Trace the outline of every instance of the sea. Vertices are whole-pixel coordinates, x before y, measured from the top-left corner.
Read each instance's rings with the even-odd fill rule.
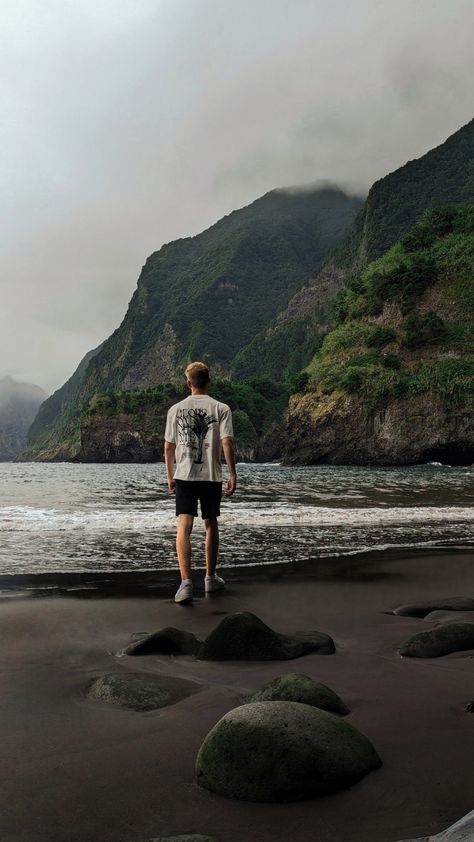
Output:
[[[238,464],[238,487],[234,496],[222,502],[220,565],[263,565],[403,547],[465,547],[474,544],[474,467],[457,467],[433,463],[419,466],[382,468],[333,466],[291,467],[274,464]],[[164,465],[0,463],[0,574],[71,572],[149,571],[176,567],[174,495],[167,488]],[[203,522],[197,518],[192,535],[192,550],[195,567],[203,567]]]

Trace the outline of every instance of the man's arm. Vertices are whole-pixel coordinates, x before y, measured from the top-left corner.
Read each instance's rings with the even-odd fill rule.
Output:
[[[168,486],[170,491],[175,492],[176,490],[176,482],[173,477],[174,469],[175,456],[176,444],[169,442],[165,439],[164,446],[164,454],[166,467],[167,477]]]
[[[226,488],[225,493],[226,496],[230,496],[235,492],[237,479],[236,472],[234,449],[234,442],[232,437],[228,436],[221,439],[221,442],[225,459],[229,473],[229,477]]]

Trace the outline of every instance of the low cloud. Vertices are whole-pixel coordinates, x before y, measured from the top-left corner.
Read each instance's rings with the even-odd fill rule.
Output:
[[[0,85],[4,99],[2,213],[5,240],[2,250],[2,305],[0,315],[0,371],[54,390],[70,375],[84,353],[104,339],[120,323],[146,257],[165,242],[199,232],[225,214],[275,187],[327,181],[355,192],[366,192],[372,182],[441,142],[472,117],[474,4],[469,0],[400,0],[354,0],[330,5],[324,0],[244,0],[236,5],[214,0],[131,0],[77,1],[4,0],[0,13],[2,37]]]

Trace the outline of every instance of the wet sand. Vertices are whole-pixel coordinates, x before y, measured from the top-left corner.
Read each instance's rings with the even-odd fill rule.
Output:
[[[0,842],[125,842],[186,832],[207,833],[221,842],[387,842],[439,832],[474,807],[474,716],[463,709],[474,697],[474,649],[435,659],[401,659],[396,648],[410,635],[433,626],[432,622],[385,613],[402,603],[447,596],[474,596],[474,558],[472,552],[418,551],[329,559],[310,564],[228,571],[228,590],[209,600],[197,589],[193,607],[176,606],[173,601],[176,578],[168,574],[81,575],[58,577],[0,577],[1,674]],[[384,765],[350,788],[331,796],[290,804],[262,804],[228,800],[199,788],[194,781],[194,763],[201,741],[222,714],[241,703],[243,695],[286,671],[302,672],[334,689],[352,709],[347,719],[371,739]],[[189,657],[148,656],[137,658],[116,656],[133,634],[171,625],[205,636],[227,612],[251,610],[280,633],[313,628],[330,634],[336,643],[336,655],[311,655],[288,662],[201,662]],[[89,701],[82,691],[89,680],[108,671],[138,670],[188,678],[202,684],[202,690],[170,707],[143,714]],[[202,582],[201,571],[195,577],[196,586]]]

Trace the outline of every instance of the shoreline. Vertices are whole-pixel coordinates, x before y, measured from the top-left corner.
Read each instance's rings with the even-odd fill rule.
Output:
[[[48,597],[59,596],[99,598],[137,596],[152,598],[167,596],[175,586],[179,576],[177,567],[158,570],[86,571],[0,574],[0,600],[16,597]],[[366,581],[371,577],[377,578],[377,571],[370,571],[375,566],[405,560],[408,555],[418,559],[428,557],[474,555],[474,548],[469,546],[444,546],[432,547],[423,546],[406,548],[402,547],[370,550],[355,553],[273,563],[248,565],[218,566],[218,570],[225,576],[227,582],[278,580],[287,577],[303,576],[313,579],[326,579],[330,578],[349,581],[360,576]],[[204,567],[193,568],[196,579],[203,576]]]

